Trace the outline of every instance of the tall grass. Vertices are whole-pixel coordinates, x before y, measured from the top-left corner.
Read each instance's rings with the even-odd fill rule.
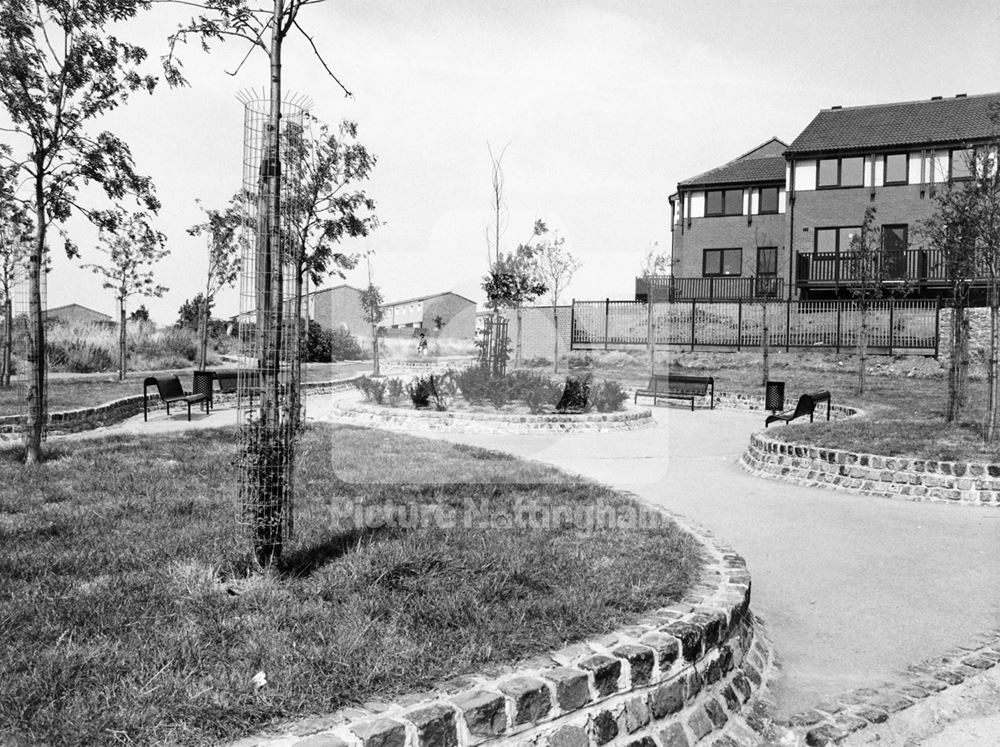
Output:
[[[445,337],[439,338],[429,335],[427,339],[427,357],[454,356],[471,356],[475,354],[476,350],[472,340]],[[387,337],[380,339],[380,355],[386,359],[393,360],[417,360],[417,338],[403,338]]]

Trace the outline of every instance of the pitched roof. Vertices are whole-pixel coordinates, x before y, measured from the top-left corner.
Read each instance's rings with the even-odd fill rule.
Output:
[[[991,123],[988,116],[990,105],[1000,106],[1000,92],[981,95],[822,110],[788,148],[788,154],[921,145],[936,143],[952,143],[985,138],[991,135]]]
[[[399,301],[391,301],[383,303],[383,308],[411,303],[420,302],[435,298],[442,297],[448,295],[452,295],[474,304],[475,302],[459,294],[449,291],[448,291],[416,297],[404,299]]]
[[[53,315],[57,312],[77,309],[86,311],[94,315],[102,317],[110,321],[113,318],[109,315],[95,310],[77,303],[68,304],[43,310],[43,316],[48,317]]]
[[[784,156],[771,156],[737,160],[699,175],[683,181],[678,184],[679,188],[702,186],[770,182],[784,182],[786,171],[786,162]]]

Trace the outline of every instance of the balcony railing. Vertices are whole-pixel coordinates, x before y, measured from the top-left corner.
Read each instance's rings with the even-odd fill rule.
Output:
[[[636,300],[648,300],[651,293],[653,301],[718,300],[732,301],[759,298],[782,298],[784,279],[772,276],[752,277],[730,276],[695,278],[678,278],[670,276],[655,276],[648,279],[636,278],[635,293]]]
[[[884,282],[903,285],[909,283],[916,285],[946,285],[949,281],[946,261],[943,252],[936,250],[915,249],[881,252],[877,258],[879,274]],[[796,285],[800,287],[825,287],[850,286],[859,283],[858,263],[849,255],[832,252],[820,253],[798,253],[796,265]],[[971,280],[983,280],[987,274],[981,269],[973,268]]]

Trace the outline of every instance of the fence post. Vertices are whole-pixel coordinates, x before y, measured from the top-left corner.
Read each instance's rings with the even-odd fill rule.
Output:
[[[888,354],[891,358],[894,339],[894,315],[895,299],[890,299],[889,316]]]
[[[835,301],[837,310],[836,323],[836,352],[839,354],[841,347],[842,325],[842,312],[843,304],[838,301]]]
[[[741,348],[742,334],[742,299],[738,299],[738,311],[737,334],[737,352],[739,352]]]
[[[939,296],[936,300],[935,319],[935,330],[934,353],[934,358],[939,359],[940,331],[940,322],[941,300]]]
[[[569,344],[570,351],[574,351],[575,331],[575,297],[571,301],[570,335],[570,346]]]
[[[608,349],[609,321],[609,311],[610,299],[606,297],[605,308],[605,319],[604,342],[604,348],[606,352]]]
[[[691,348],[691,352],[694,352],[695,342],[695,333],[696,304],[696,300],[692,298],[691,317],[691,338],[690,342]]]
[[[786,326],[785,330],[786,346],[786,353],[790,352],[790,313],[791,299],[786,300]]]

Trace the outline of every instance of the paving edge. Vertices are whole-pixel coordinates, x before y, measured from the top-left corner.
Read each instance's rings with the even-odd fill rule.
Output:
[[[485,744],[514,744],[535,747],[586,747],[597,745],[640,747],[680,747],[698,744],[741,744],[737,737],[768,725],[762,718],[767,709],[759,697],[774,669],[774,656],[760,620],[749,610],[751,583],[744,559],[700,526],[661,507],[654,507],[700,541],[707,558],[700,579],[680,602],[647,613],[631,626],[518,663],[448,680],[429,691],[278,725],[261,734],[236,741],[230,747],[468,747]],[[651,506],[636,495],[625,493],[645,506]]]

